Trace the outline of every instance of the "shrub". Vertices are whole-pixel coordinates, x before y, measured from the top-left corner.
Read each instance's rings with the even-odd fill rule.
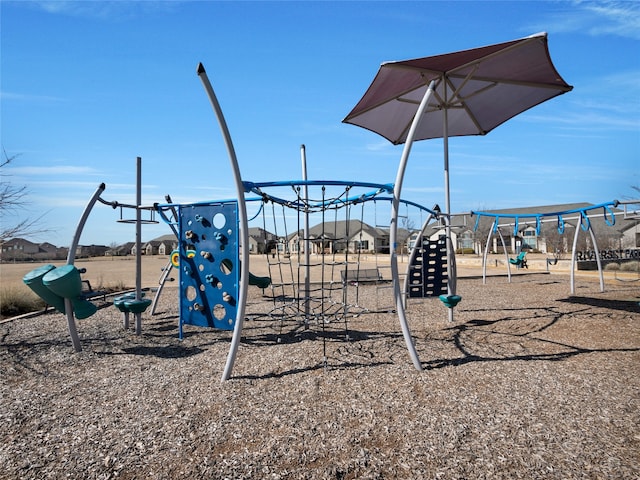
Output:
[[[640,269],[640,261],[628,261],[630,262],[625,262],[620,265],[620,271],[631,272],[638,272]]]
[[[32,292],[26,288],[8,287],[3,287],[0,291],[0,316],[4,317],[11,317],[43,309],[45,306],[45,302]]]

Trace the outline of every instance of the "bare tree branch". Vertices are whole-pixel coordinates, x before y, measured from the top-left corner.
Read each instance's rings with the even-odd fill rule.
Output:
[[[0,171],[0,219],[6,218],[7,214],[14,214],[19,211],[25,209],[27,204],[28,189],[25,185],[17,186],[6,180],[7,175]],[[28,218],[24,219],[13,225],[8,225],[3,221],[0,227],[0,243],[4,243],[6,240],[17,237],[30,237],[48,232],[51,230],[40,225],[45,214],[43,214],[34,219]],[[0,167],[4,167],[17,158],[20,154],[9,156],[3,146],[2,151],[4,159],[0,163]]]

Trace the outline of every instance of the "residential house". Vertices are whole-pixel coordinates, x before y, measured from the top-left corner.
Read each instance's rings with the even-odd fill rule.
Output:
[[[3,242],[0,246],[2,256],[2,260],[19,260],[27,258],[31,258],[41,250],[38,245],[25,239],[19,238],[14,238]]]
[[[622,234],[620,242],[621,249],[640,249],[640,218],[630,218],[624,221],[624,226],[621,231]]]
[[[91,257],[104,256],[109,249],[109,247],[102,245],[78,245],[76,249],[76,258],[84,258]]]
[[[249,243],[249,254],[263,254],[269,252],[275,248],[276,248],[277,240],[276,236],[262,228],[256,227],[252,227],[248,229]]]
[[[121,256],[125,256],[133,254],[132,251],[134,249],[135,243],[133,242],[128,242],[110,249],[104,255]]]
[[[389,230],[373,227],[359,220],[328,222],[319,224],[309,229],[309,237],[310,253],[316,254],[349,253],[367,252],[372,253],[389,253]],[[282,238],[278,239],[277,249],[286,253],[304,254],[304,234],[302,230],[292,234],[286,239]],[[400,229],[399,237],[403,237],[400,243],[406,239],[406,230]]]
[[[40,260],[55,259],[65,259],[68,254],[68,248],[63,247],[59,247],[47,242],[38,244],[39,252],[34,257]]]

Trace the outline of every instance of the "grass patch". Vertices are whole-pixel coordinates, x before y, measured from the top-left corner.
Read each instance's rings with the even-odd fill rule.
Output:
[[[6,318],[44,309],[45,302],[27,288],[20,288],[12,286],[0,288],[0,317]]]
[[[640,269],[640,261],[631,261],[623,263],[620,266],[620,271],[631,272],[638,272]]]

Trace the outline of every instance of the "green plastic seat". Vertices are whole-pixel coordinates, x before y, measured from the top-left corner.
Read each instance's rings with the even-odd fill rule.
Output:
[[[150,299],[142,299],[138,300],[133,299],[129,300],[124,300],[124,307],[130,312],[135,314],[144,312],[149,306],[153,301]]]
[[[462,297],[458,295],[444,295],[444,294],[439,296],[440,301],[448,308],[452,308],[456,306],[462,299]]]

